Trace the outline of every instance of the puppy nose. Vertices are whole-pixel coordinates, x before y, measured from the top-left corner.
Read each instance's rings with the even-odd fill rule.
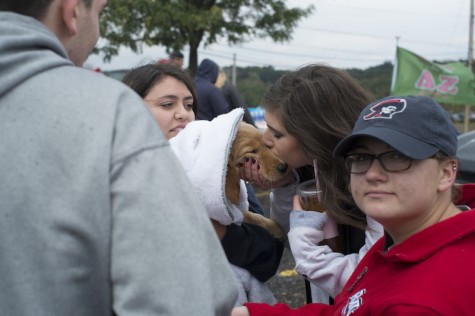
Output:
[[[277,167],[277,170],[281,173],[283,174],[286,173],[288,166],[286,163],[281,163],[283,164],[279,164]]]

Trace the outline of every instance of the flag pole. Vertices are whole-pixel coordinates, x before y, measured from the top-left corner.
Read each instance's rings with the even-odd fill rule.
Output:
[[[472,67],[473,59],[473,34],[474,12],[474,0],[470,0],[470,12],[469,33],[469,44],[468,51],[467,66],[472,73],[473,71]],[[471,109],[470,105],[466,105],[465,107],[464,126],[464,132],[468,132],[469,130],[470,123]]]
[[[392,94],[394,89],[395,82],[397,71],[397,52],[399,44],[399,40],[400,36],[396,36],[396,49],[394,61],[393,65],[393,69],[391,83],[390,90],[390,94]]]

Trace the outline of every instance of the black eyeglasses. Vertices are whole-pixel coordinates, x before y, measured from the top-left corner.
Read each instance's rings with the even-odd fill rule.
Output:
[[[376,155],[361,153],[349,154],[345,156],[345,164],[349,171],[353,174],[361,174],[367,172],[371,166],[374,160],[377,159],[380,164],[385,171],[390,172],[395,172],[407,170],[411,167],[413,160],[412,158],[408,157],[397,151],[389,151]]]

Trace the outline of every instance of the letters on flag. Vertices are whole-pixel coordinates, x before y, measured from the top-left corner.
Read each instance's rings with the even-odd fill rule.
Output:
[[[459,62],[443,63],[433,63],[401,47],[397,47],[397,61],[394,69],[393,80],[391,90],[391,95],[423,95],[428,96],[441,103],[470,105],[475,106],[475,77],[472,71],[467,68],[464,64]]]

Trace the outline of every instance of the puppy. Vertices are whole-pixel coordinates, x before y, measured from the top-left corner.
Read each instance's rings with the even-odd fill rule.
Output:
[[[257,128],[245,122],[241,122],[231,148],[227,166],[225,193],[228,200],[235,205],[239,204],[240,188],[240,182],[239,169],[244,163],[246,158],[252,159],[256,159],[259,163],[263,177],[269,182],[273,182],[281,179],[286,173],[288,168],[287,164],[274,155],[261,139],[261,134]],[[244,211],[244,222],[261,226],[270,232],[274,237],[282,240],[284,237],[284,233],[280,226],[274,221],[264,216],[248,211]]]

